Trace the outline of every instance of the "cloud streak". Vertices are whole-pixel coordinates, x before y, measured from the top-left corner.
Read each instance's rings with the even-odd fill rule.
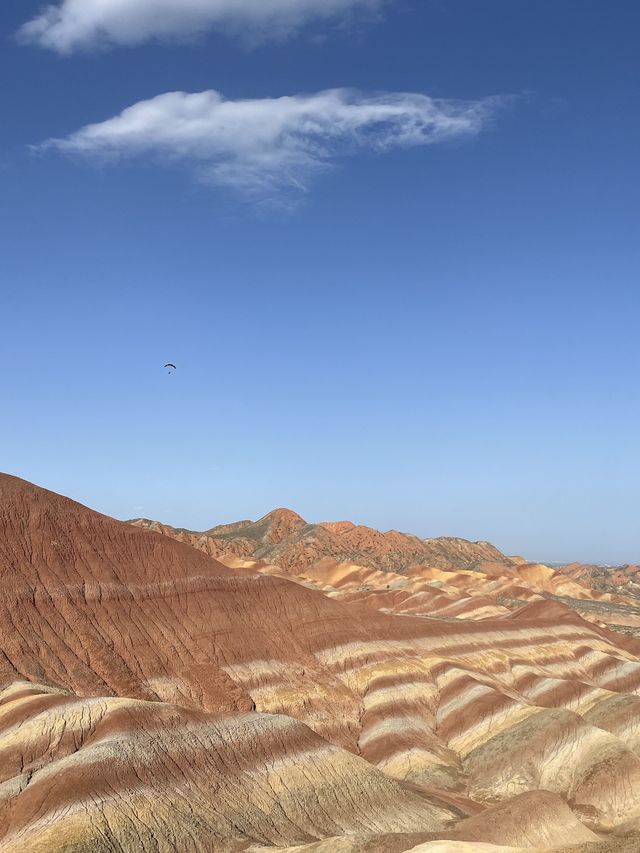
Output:
[[[396,93],[368,96],[350,89],[333,89],[313,94],[249,100],[227,100],[215,89],[198,93],[170,92],[128,107],[118,116],[85,127],[65,138],[48,140],[39,150],[53,149],[75,155],[113,159],[151,157],[161,163],[180,163],[195,171],[201,181],[260,198],[279,197],[308,191],[316,175],[332,167],[336,160],[365,150],[383,153],[392,149],[429,145],[480,133],[504,99],[497,97],[472,102],[434,99],[422,94]]]
[[[107,45],[133,45],[157,38],[185,37],[212,29],[219,29],[246,34],[258,38],[273,35],[282,36],[298,29],[310,21],[335,20],[356,12],[377,10],[387,0],[63,0],[45,7],[43,12],[25,24],[18,33],[23,40],[63,53]]]

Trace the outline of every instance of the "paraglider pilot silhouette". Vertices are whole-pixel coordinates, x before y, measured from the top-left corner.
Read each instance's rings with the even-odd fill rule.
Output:
[[[168,373],[169,374],[170,374],[177,369],[175,365],[171,363],[168,363],[164,365],[165,368],[169,368]]]

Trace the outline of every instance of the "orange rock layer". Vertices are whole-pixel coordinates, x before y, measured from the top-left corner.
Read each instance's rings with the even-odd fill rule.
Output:
[[[308,850],[452,851],[509,849],[622,848],[631,840],[640,844],[640,642],[586,619],[549,595],[589,589],[544,567],[492,566],[481,572],[422,565],[395,573],[324,559],[293,567],[228,558],[228,567],[186,542],[102,516],[64,498],[2,474],[0,481],[0,847],[1,851],[198,851],[304,847]],[[528,590],[531,604],[503,592]],[[517,605],[497,604],[498,591]]]

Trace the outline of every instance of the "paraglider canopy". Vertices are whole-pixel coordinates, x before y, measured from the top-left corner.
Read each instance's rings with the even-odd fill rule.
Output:
[[[168,373],[171,373],[173,369],[174,370],[178,370],[177,369],[175,365],[171,363],[168,363],[164,365],[165,368],[169,368]]]

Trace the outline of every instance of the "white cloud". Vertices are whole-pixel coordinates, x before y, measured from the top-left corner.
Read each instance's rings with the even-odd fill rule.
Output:
[[[377,9],[385,0],[60,0],[59,4],[51,4],[21,28],[20,35],[25,40],[62,53],[107,44],[133,45],[155,38],[184,37],[215,28],[245,33],[249,32],[252,36],[282,35],[299,28],[309,21],[336,19],[357,11]]]
[[[180,162],[196,170],[198,177],[205,182],[230,187],[261,198],[307,190],[314,175],[330,167],[336,159],[366,149],[381,152],[394,148],[432,144],[479,133],[502,101],[501,97],[469,102],[434,99],[422,94],[401,93],[367,96],[354,90],[336,89],[315,94],[265,99],[230,101],[214,90],[197,93],[170,92],[132,106],[105,122],[88,125],[64,139],[52,139],[39,148],[52,148],[73,154],[111,158],[151,156],[161,161]]]

